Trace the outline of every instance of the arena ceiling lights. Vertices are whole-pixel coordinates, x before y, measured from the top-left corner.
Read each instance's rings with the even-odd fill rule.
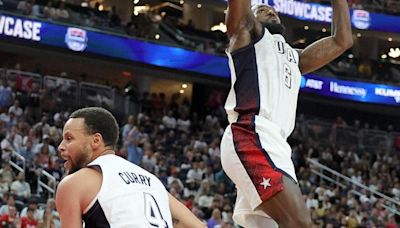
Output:
[[[390,48],[390,50],[388,54],[389,57],[396,58],[400,57],[400,48]]]

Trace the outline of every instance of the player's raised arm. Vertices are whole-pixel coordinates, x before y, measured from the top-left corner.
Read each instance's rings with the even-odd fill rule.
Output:
[[[169,201],[170,209],[171,211],[174,224],[174,228],[206,228],[206,225],[201,222],[189,209],[170,194],[168,194],[169,196]]]
[[[353,40],[351,26],[350,21],[349,10],[347,0],[331,0],[333,8],[332,29],[332,34],[330,37],[324,38],[315,42],[304,49],[300,51],[300,70],[303,74],[308,73],[314,71],[327,64],[339,56],[353,45]]]
[[[228,0],[228,8],[226,16],[227,35],[230,38],[235,34],[242,28],[247,26],[253,26],[250,24],[254,22],[254,18],[253,14],[251,10],[251,4],[250,0]]]

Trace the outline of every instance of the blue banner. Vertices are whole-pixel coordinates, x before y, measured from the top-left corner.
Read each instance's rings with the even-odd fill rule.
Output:
[[[308,74],[302,77],[300,90],[303,92],[312,93],[319,95],[353,101],[389,105],[400,106],[400,87],[378,84],[340,80],[332,78],[327,78],[323,77],[313,74]]]
[[[209,75],[226,78],[230,75],[226,57],[202,53],[179,48],[162,45],[125,37],[71,27],[64,26],[47,22],[21,18],[4,14],[0,14],[0,37],[9,37],[67,49],[77,52],[84,52],[149,64],[153,65]]]
[[[315,3],[308,3],[299,1],[287,0],[268,0],[268,3],[276,9],[279,13],[302,20],[319,22],[326,23],[331,23],[333,14],[333,10],[331,6],[317,4]],[[371,30],[387,32],[400,33],[400,17],[397,16],[387,15],[379,13],[375,13],[364,10],[351,9],[350,11],[351,21],[354,28],[365,30]]]
[[[317,22],[320,23],[331,23],[333,14],[333,11],[331,6],[292,0],[252,0],[252,4],[268,4],[274,7],[277,11],[280,14],[295,18],[300,20]],[[370,12],[365,10],[350,9],[350,14],[353,27],[362,30],[370,30],[396,33],[400,33],[400,17],[386,14]]]

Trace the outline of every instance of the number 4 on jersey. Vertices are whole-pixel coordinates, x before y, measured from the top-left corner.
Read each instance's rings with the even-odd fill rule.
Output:
[[[154,196],[148,193],[142,193],[144,194],[145,212],[146,217],[151,227],[162,228],[169,228],[167,222],[164,220],[161,212],[157,202],[154,197]]]

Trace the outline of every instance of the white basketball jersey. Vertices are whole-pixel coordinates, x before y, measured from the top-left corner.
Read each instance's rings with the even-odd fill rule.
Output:
[[[102,185],[97,196],[84,212],[83,218],[85,222],[85,227],[137,228],[173,228],[168,196],[167,191],[159,179],[154,175],[134,164],[120,157],[111,154],[98,157],[87,166],[100,166],[102,173]]]
[[[231,74],[231,89],[225,104],[225,107],[228,117],[230,123],[236,122],[240,116],[253,115],[264,118],[269,122],[280,128],[279,134],[286,139],[290,135],[294,128],[298,94],[301,80],[301,74],[298,66],[299,58],[297,51],[292,48],[285,40],[282,35],[276,34],[272,35],[265,27],[263,33],[259,39],[254,41],[247,46],[231,53],[227,52]]]

